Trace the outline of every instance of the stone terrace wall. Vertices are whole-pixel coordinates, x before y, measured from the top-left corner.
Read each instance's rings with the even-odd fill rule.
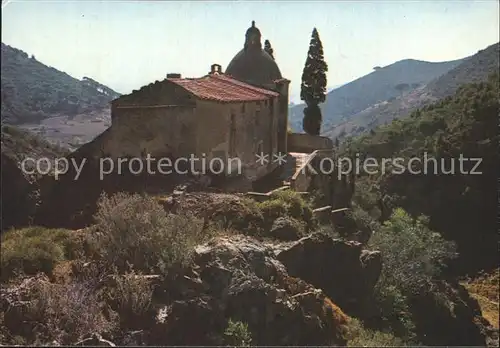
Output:
[[[287,144],[288,142],[288,152],[311,153],[316,150],[332,149],[334,145],[332,140],[326,137],[320,136],[315,136],[303,133],[293,133],[288,135]]]

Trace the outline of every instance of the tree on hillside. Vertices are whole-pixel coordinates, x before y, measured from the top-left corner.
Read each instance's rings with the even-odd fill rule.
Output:
[[[318,104],[325,102],[327,80],[326,75],[328,68],[327,64],[324,60],[323,49],[322,44],[317,29],[313,28],[308,54],[302,76],[301,91],[301,99],[305,102],[307,106],[304,110],[303,128],[306,133],[313,135],[319,135],[321,127],[322,119],[321,111]]]
[[[264,47],[264,51],[267,52],[274,60],[274,57],[273,52],[274,52],[273,48],[272,48],[269,40],[265,40]]]
[[[405,91],[410,87],[410,85],[406,83],[401,83],[397,85],[394,87],[399,93],[400,91],[401,97]]]

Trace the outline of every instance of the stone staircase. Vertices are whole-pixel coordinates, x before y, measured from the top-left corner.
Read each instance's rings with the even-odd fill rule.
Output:
[[[292,177],[306,162],[310,155],[309,153],[290,152],[287,157],[287,161],[284,167],[282,177],[284,186],[290,186],[290,181]]]

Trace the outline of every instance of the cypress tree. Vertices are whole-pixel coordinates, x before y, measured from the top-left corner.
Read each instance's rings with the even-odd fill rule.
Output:
[[[272,48],[269,40],[265,40],[264,45],[264,51],[267,52],[274,60],[274,57],[273,52],[274,52],[273,48]]]
[[[313,28],[308,54],[302,76],[301,91],[301,99],[308,105],[304,110],[303,128],[306,133],[313,135],[319,135],[321,127],[322,119],[321,111],[318,105],[325,101],[327,80],[326,75],[328,68],[327,64],[324,59],[323,48],[317,29]]]

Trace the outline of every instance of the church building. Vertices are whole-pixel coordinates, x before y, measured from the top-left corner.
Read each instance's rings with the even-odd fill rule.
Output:
[[[152,157],[188,158],[193,155],[198,158],[220,158],[224,160],[237,157],[242,163],[242,173],[251,180],[255,180],[274,170],[278,164],[271,162],[272,154],[287,153],[288,97],[289,80],[283,78],[275,59],[263,49],[260,31],[252,21],[252,26],[247,30],[243,48],[231,61],[224,72],[219,64],[212,64],[207,75],[199,78],[185,78],[178,74],[167,74],[166,79],[152,83],[113,101],[111,111],[112,124],[100,148],[104,155],[114,157],[142,157],[148,154]],[[256,154],[268,154],[270,161],[266,164],[256,162]]]

